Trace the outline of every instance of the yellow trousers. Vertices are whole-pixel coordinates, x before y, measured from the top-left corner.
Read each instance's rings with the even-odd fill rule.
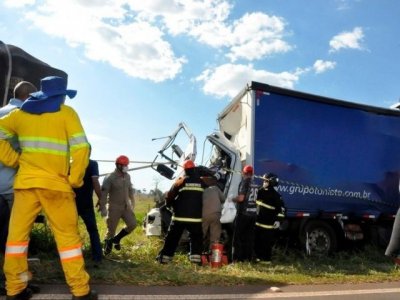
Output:
[[[11,213],[4,265],[4,271],[6,278],[6,285],[7,293],[10,297],[21,292],[27,285],[29,277],[27,258],[29,238],[35,219],[39,212],[43,209],[54,235],[66,281],[70,288],[72,294],[76,296],[82,296],[89,293],[89,276],[85,269],[84,262],[82,254],[80,237],[78,231],[78,218],[74,195],[73,193],[63,192],[34,188],[23,190],[15,190],[13,207]]]

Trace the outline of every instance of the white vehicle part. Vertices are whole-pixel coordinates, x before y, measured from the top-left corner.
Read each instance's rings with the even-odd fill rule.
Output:
[[[160,210],[157,208],[153,208],[147,213],[146,218],[146,227],[145,225],[146,236],[161,236],[161,217]]]

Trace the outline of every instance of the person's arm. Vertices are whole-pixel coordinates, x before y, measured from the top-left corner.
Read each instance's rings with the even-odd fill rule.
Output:
[[[13,130],[13,120],[15,113],[11,112],[11,113],[5,116],[0,119],[0,161],[6,166],[14,168],[18,166],[19,158],[19,153],[14,150],[11,145],[9,141],[16,134]]]
[[[239,194],[239,195],[233,198],[232,197],[233,202],[235,202],[240,203],[244,201],[245,195],[243,194]]]
[[[171,187],[167,194],[166,199],[165,197],[166,206],[169,207],[171,206],[179,191],[180,187],[182,184],[184,180],[184,178],[183,177],[179,177]]]
[[[243,179],[240,185],[239,189],[238,196],[234,197],[232,200],[235,202],[240,203],[244,201],[249,188],[250,188],[250,180],[246,178],[247,179]]]
[[[110,175],[104,179],[101,189],[100,206],[100,210],[102,218],[103,217],[107,216],[107,207],[106,209],[108,195],[110,190],[111,184]]]
[[[76,112],[70,107],[68,107],[69,110],[68,115],[68,119],[66,123],[66,129],[68,137],[69,147],[71,158],[69,180],[69,182],[73,188],[77,188],[83,186],[83,180],[85,172],[89,162],[89,144],[86,135],[82,126],[79,118]]]
[[[131,202],[132,206],[132,210],[134,210],[135,206],[135,203],[134,192],[133,186],[130,180],[129,190],[128,192],[129,198]]]
[[[99,181],[99,171],[98,164],[96,161],[90,160],[90,162],[92,162],[93,169],[92,171],[92,175],[91,177],[94,191],[98,199],[95,206],[96,207],[100,210],[101,189],[101,187]]]
[[[92,180],[94,191],[98,199],[96,203],[96,208],[97,206],[100,210],[100,206],[101,192],[101,187],[99,181],[99,177],[92,177]]]

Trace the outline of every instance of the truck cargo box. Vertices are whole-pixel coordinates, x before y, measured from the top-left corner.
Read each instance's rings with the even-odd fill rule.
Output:
[[[288,216],[294,216],[300,213],[315,215],[324,214],[341,214],[349,216],[368,216],[377,218],[381,216],[395,214],[399,204],[400,138],[400,111],[375,107],[342,101],[293,91],[253,82],[219,117],[220,129],[241,150],[241,160],[253,165],[257,174],[272,172],[278,174],[281,180],[278,189],[285,199]]]

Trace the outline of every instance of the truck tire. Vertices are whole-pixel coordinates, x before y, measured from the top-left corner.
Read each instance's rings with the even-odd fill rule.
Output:
[[[318,256],[329,255],[337,250],[337,236],[335,231],[332,226],[328,223],[323,221],[317,220],[312,220],[307,223],[303,228],[301,236],[301,240],[308,255],[320,255]]]

